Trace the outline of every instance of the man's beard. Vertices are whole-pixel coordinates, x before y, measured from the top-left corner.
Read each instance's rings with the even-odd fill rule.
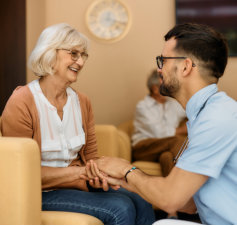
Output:
[[[175,76],[176,73],[175,72],[173,73],[174,75],[170,80],[168,84],[165,84],[165,82],[162,75],[162,78],[163,82],[161,83],[160,88],[160,94],[164,96],[168,96],[174,98],[175,98],[175,94],[179,91],[180,87],[180,84],[178,80]]]

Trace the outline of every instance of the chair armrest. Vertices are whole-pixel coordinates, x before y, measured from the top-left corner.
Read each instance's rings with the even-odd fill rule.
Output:
[[[1,199],[0,204],[0,224],[8,224],[12,225],[16,224],[20,225],[27,224],[33,225],[34,224],[41,224],[41,175],[40,156],[40,152],[37,144],[34,140],[26,138],[20,138],[0,137],[0,179],[1,183],[0,190],[0,195]]]
[[[42,211],[42,215],[41,213],[42,219],[42,224],[45,225],[103,225],[103,222],[97,218],[96,217],[81,213],[68,212],[56,211]]]

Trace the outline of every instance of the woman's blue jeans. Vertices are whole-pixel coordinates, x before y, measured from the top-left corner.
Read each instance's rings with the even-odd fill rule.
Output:
[[[56,211],[75,212],[88,214],[96,217],[101,220],[104,224],[115,225],[136,225],[134,224],[143,225],[152,224],[155,220],[154,212],[151,205],[143,199],[138,195],[134,193],[128,191],[122,188],[116,191],[110,188],[109,191],[105,192],[101,189],[90,189],[90,192],[81,191],[76,189],[63,189],[46,192],[42,192],[42,210],[52,211]]]

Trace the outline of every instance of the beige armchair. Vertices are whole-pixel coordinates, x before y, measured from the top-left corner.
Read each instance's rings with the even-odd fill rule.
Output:
[[[91,224],[96,225],[103,224],[99,219],[85,214],[61,212],[45,211],[41,211],[41,175],[40,157],[38,145],[34,140],[26,138],[16,138],[0,137],[0,182],[1,180],[0,193],[1,198],[0,207],[0,224],[51,224],[64,225],[73,224],[77,225],[82,224],[82,225]]]
[[[1,130],[0,132],[0,179],[1,183],[0,190],[0,195],[1,199],[0,204],[0,225],[15,225],[13,224],[21,225],[25,224],[36,225],[44,224],[45,225],[102,225],[103,223],[98,219],[92,216],[80,213],[61,212],[53,211],[41,211],[41,175],[40,152],[37,144],[33,139],[23,138],[1,137]],[[1,117],[0,119],[0,125],[1,123]]]
[[[41,175],[40,152],[37,144],[33,139],[23,138],[1,137],[1,131],[0,133],[0,182],[1,180],[0,193],[1,198],[0,207],[0,224],[27,224],[68,225],[99,225],[104,224],[98,219],[89,215],[78,213],[61,212],[51,211],[41,211]],[[131,147],[129,135],[121,129],[119,129],[112,125],[95,125],[99,156],[111,156],[124,158],[131,161]],[[158,175],[161,173],[159,165],[157,163],[152,169],[152,163],[139,161],[132,163],[149,174]]]

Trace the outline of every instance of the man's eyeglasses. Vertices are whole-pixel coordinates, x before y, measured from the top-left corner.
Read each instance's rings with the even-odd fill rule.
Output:
[[[71,59],[74,61],[76,61],[81,57],[84,62],[87,60],[89,55],[88,54],[84,52],[80,52],[76,50],[62,49],[61,50],[69,51],[67,52],[71,55]]]
[[[157,56],[156,59],[158,68],[161,69],[163,68],[164,60],[167,59],[187,59],[187,57],[169,57]],[[193,63],[192,62],[192,66],[194,67],[197,66]]]

